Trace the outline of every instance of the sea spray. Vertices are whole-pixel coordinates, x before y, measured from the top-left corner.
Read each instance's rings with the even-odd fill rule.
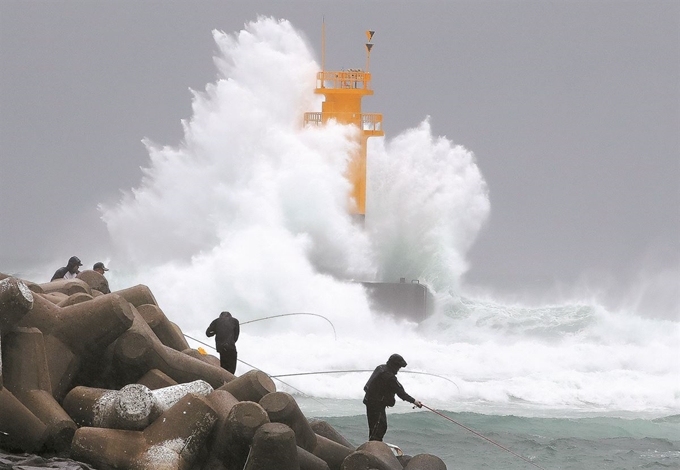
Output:
[[[436,292],[458,291],[459,280],[469,267],[465,257],[489,213],[489,202],[486,184],[471,152],[445,138],[432,136],[428,118],[417,127],[406,131],[385,144],[383,140],[377,140],[369,149],[369,192],[367,214],[367,226],[371,236],[372,245],[377,254],[379,275],[382,280],[396,282],[399,278],[416,279],[427,284]]]
[[[119,276],[147,282],[181,326],[187,328],[207,322],[226,305],[246,319],[262,313],[283,313],[291,311],[319,311],[341,322],[350,333],[359,328],[375,331],[374,326],[393,322],[373,317],[363,289],[347,281],[387,279],[401,272],[445,285],[455,282],[465,268],[464,254],[489,209],[485,185],[470,153],[442,138],[432,138],[427,122],[391,143],[388,149],[376,150],[370,180],[377,188],[369,190],[378,207],[367,218],[368,231],[354,224],[346,211],[349,185],[343,174],[354,144],[352,127],[333,124],[319,128],[302,128],[300,111],[321,105],[313,93],[313,80],[317,67],[302,39],[288,22],[262,18],[235,35],[213,33],[221,53],[215,58],[220,78],[194,97],[192,118],[184,122],[185,138],[177,148],[158,146],[147,142],[151,159],[140,186],[127,193],[117,206],[101,208],[121,261],[132,269]],[[400,228],[390,224],[391,215],[399,213],[410,221]],[[428,203],[427,218],[421,205],[401,206],[404,198]],[[404,184],[415,167],[420,168],[419,184]],[[474,206],[475,217],[461,217],[458,212],[467,205]],[[402,269],[397,266],[410,252],[413,256]],[[436,170],[436,180],[425,184],[430,171]],[[415,250],[415,241],[426,239],[421,251]],[[380,189],[388,187],[400,189],[389,193]]]

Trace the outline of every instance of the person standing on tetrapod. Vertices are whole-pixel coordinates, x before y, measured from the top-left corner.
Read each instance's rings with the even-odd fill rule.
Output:
[[[237,360],[237,351],[235,343],[238,339],[240,331],[239,321],[231,315],[229,311],[223,311],[219,317],[212,322],[206,331],[206,336],[211,337],[215,335],[216,349],[220,355],[220,361],[221,367],[233,374],[235,373]]]
[[[366,407],[370,441],[382,441],[387,429],[386,407],[391,407],[395,405],[395,394],[401,399],[413,404],[419,408],[423,406],[421,402],[410,396],[399,382],[396,376],[400,368],[408,366],[402,355],[392,353],[386,364],[378,365],[364,387],[365,395],[363,402]]]

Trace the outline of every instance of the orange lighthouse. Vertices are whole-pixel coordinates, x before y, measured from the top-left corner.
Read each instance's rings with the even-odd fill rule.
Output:
[[[363,222],[365,218],[366,192],[366,175],[367,141],[369,137],[385,135],[382,129],[382,114],[370,113],[362,113],[361,101],[364,96],[374,94],[370,87],[371,75],[368,71],[374,31],[366,31],[368,42],[366,46],[367,57],[365,70],[357,69],[351,69],[340,71],[325,71],[325,44],[322,44],[322,70],[317,75],[315,93],[324,95],[325,99],[322,105],[322,112],[305,112],[304,119],[305,124],[314,124],[321,125],[332,119],[342,124],[349,124],[354,125],[359,129],[358,138],[359,149],[351,155],[345,175],[352,184],[350,210],[354,214]],[[325,43],[325,30],[321,37]]]

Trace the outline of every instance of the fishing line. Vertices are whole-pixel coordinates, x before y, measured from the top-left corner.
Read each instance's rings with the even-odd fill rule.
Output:
[[[329,374],[345,373],[368,372],[373,372],[373,369],[366,369],[362,370],[351,370],[329,371],[307,372],[303,373],[283,374],[279,374],[271,377],[273,378],[278,377],[283,377],[302,376],[306,375]],[[454,384],[457,388],[459,393],[460,391],[458,386],[455,382],[448,378],[440,375],[425,372],[415,371],[410,371],[400,370],[399,373],[402,374],[418,374],[431,376],[443,379],[448,381]]]
[[[436,414],[458,425],[476,435],[508,452],[517,457],[538,468],[542,470],[547,470],[542,467],[538,465],[524,457],[514,452],[498,443],[466,426],[447,416],[431,408],[424,404],[422,404],[423,407]]]
[[[270,378],[274,378],[283,384],[298,392],[307,397],[312,399],[326,408],[328,408],[326,405],[313,397],[300,390],[285,382],[280,379],[267,374]],[[184,333],[183,334],[184,336],[190,339],[210,348],[217,352],[216,348],[208,344],[190,336]],[[260,370],[266,374],[266,372],[257,367],[246,362],[240,359],[236,360],[250,367],[255,370]]]
[[[302,312],[300,313],[292,313],[282,314],[271,316],[261,318],[240,323],[240,325],[243,325],[269,319],[280,317],[290,316],[297,315],[306,315],[319,317],[324,319],[330,324],[333,329],[334,335],[335,340],[337,340],[337,336],[335,328],[333,324],[329,319],[324,316],[319,314]]]
[[[277,380],[284,384],[285,385],[297,391],[303,395],[308,398],[310,398],[326,408],[327,410],[328,408],[325,404],[313,397],[285,382],[277,378]],[[258,370],[262,370],[244,361],[240,360],[239,361],[252,368]],[[271,378],[275,378],[276,377],[268,376]]]

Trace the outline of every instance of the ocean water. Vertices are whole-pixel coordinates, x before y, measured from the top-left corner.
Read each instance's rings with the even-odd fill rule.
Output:
[[[402,134],[369,139],[367,218],[365,228],[355,226],[347,212],[348,183],[342,175],[354,143],[353,128],[332,123],[322,128],[303,128],[302,113],[321,110],[321,98],[313,93],[318,65],[302,34],[286,21],[260,17],[236,33],[215,31],[217,80],[193,95],[191,118],[183,122],[184,136],[179,145],[145,141],[150,155],[138,187],[126,193],[118,204],[99,207],[115,247],[112,259],[118,268],[107,273],[112,290],[142,283],[150,287],[166,315],[196,341],[207,341],[204,328],[225,309],[243,322],[279,314],[314,313],[327,319],[306,315],[281,317],[244,325],[239,343],[239,375],[253,366],[273,375],[372,369],[397,351],[409,362],[399,377],[409,394],[544,468],[587,469],[680,468],[680,389],[679,328],[678,317],[639,309],[633,301],[609,308],[594,295],[571,295],[549,300],[508,301],[465,284],[467,253],[490,214],[489,190],[472,151],[446,137],[433,135],[427,118]],[[439,416],[400,403],[389,411],[387,439],[411,454],[429,452],[444,458],[450,469],[533,468],[529,464]],[[366,427],[361,400],[368,372],[280,377],[279,389],[295,394],[308,417],[324,417],[357,445],[365,439]],[[377,312],[356,280],[396,281],[403,276],[428,285],[436,297],[435,314],[418,324]]]
[[[522,417],[511,415],[493,415],[444,411],[444,414],[541,467],[547,469],[680,469],[680,416],[659,419],[598,417],[561,418]],[[537,467],[429,411],[405,412],[395,410],[388,414],[389,429],[385,440],[400,446],[406,454],[431,453],[440,457],[450,470],[503,469],[528,469]],[[366,440],[365,415],[359,414],[351,416],[330,416],[325,419],[353,443],[360,444]],[[329,407],[344,406],[340,403],[330,403]]]

